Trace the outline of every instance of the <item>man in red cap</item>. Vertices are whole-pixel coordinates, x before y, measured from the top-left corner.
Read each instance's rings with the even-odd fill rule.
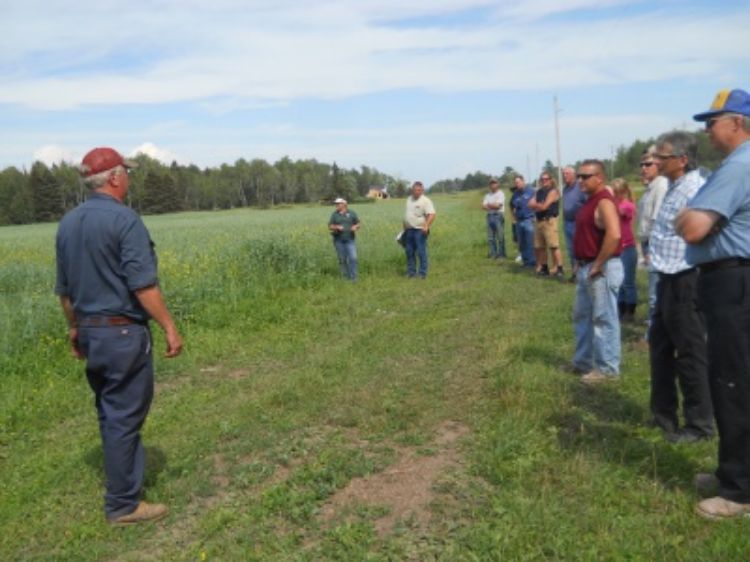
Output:
[[[140,433],[153,397],[153,361],[148,320],[152,318],[160,325],[166,336],[166,357],[175,357],[182,351],[182,339],[163,300],[158,284],[156,258],[148,231],[138,215],[123,203],[129,188],[129,169],[135,166],[111,148],[95,148],[85,155],[80,168],[84,183],[93,191],[85,202],[65,215],[60,223],[56,240],[56,288],[69,328],[73,356],[86,360],[86,376],[94,393],[103,447],[106,477],[105,516],[112,525],[125,525],[162,518],[169,512],[165,505],[147,503],[140,500],[145,470],[145,456]]]

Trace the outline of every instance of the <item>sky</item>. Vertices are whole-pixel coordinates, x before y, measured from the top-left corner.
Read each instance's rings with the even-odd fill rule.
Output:
[[[691,115],[707,109],[719,89],[739,87],[750,91],[749,29],[750,1],[664,0],[660,2],[627,0],[327,0],[304,2],[297,0],[0,0],[0,167],[28,168],[35,161],[76,163],[94,146],[112,146],[128,156],[140,151],[163,161],[212,167],[242,159],[312,158],[351,169],[367,165],[408,181],[433,182],[474,172],[500,173],[508,166],[535,177],[546,160],[557,163],[554,101],[557,97],[562,164],[611,156],[618,147],[677,128],[697,129]]]

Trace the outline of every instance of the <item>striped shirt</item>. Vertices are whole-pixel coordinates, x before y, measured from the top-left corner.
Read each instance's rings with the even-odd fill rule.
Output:
[[[662,273],[674,274],[694,267],[686,261],[685,256],[687,244],[674,230],[674,221],[677,214],[682,210],[698,191],[705,182],[698,171],[694,170],[687,173],[669,184],[668,190],[663,200],[652,229],[649,241],[649,251],[652,270]]]

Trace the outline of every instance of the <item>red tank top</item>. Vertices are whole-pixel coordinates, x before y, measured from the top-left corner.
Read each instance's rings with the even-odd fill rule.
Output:
[[[611,201],[616,208],[617,207],[613,195],[605,188],[598,193],[589,197],[576,216],[576,225],[574,239],[574,252],[577,259],[589,261],[597,258],[604,238],[604,230],[597,227],[594,219],[596,209],[600,201],[607,199]],[[619,246],[613,256],[619,256],[622,250],[622,242]]]

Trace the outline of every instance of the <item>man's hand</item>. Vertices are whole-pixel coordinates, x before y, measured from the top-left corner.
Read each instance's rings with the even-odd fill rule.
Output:
[[[78,327],[70,327],[68,333],[68,338],[71,345],[71,355],[77,359],[84,359],[84,356],[80,349],[78,341]]]
[[[175,330],[171,330],[166,332],[165,331],[166,343],[167,349],[166,347],[165,357],[170,358],[178,356],[181,352],[183,347],[183,342],[181,337],[179,333]]]

